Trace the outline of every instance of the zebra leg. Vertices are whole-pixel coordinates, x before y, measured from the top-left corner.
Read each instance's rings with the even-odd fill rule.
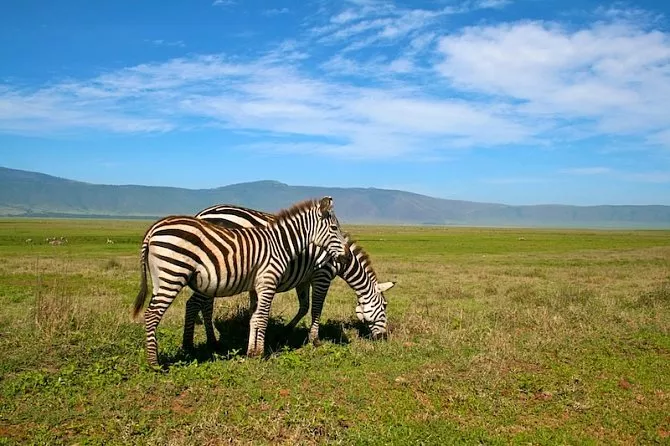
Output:
[[[214,299],[196,292],[187,300],[186,307],[185,322],[183,336],[182,348],[188,351],[194,349],[194,332],[195,322],[198,312],[202,310],[203,318],[203,324],[205,329],[207,340],[207,344],[212,348],[216,346],[216,338],[212,321]]]
[[[147,353],[147,361],[152,366],[159,367],[157,356],[158,346],[156,336],[157,327],[168,308],[178,293],[171,290],[163,290],[163,293],[154,293],[148,306],[144,313],[145,324],[147,345],[146,349]]]
[[[194,347],[194,330],[196,317],[201,308],[201,300],[197,292],[194,292],[191,297],[186,301],[185,320],[183,333],[182,348],[186,351],[192,351]]]
[[[201,308],[203,317],[203,322],[205,329],[206,334],[207,344],[211,349],[215,349],[217,345],[217,341],[214,328],[213,319],[214,302],[214,298],[205,297],[205,298],[201,304]]]
[[[319,330],[320,318],[327,293],[329,289],[332,278],[324,275],[320,275],[314,278],[312,285],[312,309],[311,313],[312,317],[312,321],[308,338],[309,342],[316,346],[320,345]]]
[[[307,313],[309,309],[309,301],[310,283],[304,283],[297,286],[296,290],[299,302],[299,308],[297,313],[293,319],[288,323],[287,328],[288,330],[292,330],[296,327],[299,322]]]
[[[258,296],[255,290],[251,290],[249,293],[249,302],[250,300],[249,306],[249,310],[252,315],[256,310],[258,302]]]
[[[256,287],[256,293],[258,297],[258,302],[255,310],[250,319],[250,325],[247,355],[251,357],[256,357],[264,355],[264,345],[265,335],[268,323],[271,306],[276,290],[276,286],[269,286]]]

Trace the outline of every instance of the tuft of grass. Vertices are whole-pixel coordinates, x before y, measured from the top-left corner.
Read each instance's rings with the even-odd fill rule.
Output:
[[[555,308],[564,308],[573,305],[587,305],[595,300],[595,293],[591,290],[585,287],[572,284],[564,284],[547,300],[549,305]]]
[[[122,268],[122,264],[120,262],[117,258],[111,258],[105,261],[103,269],[106,271],[111,271],[118,270]]]
[[[636,304],[640,307],[650,307],[663,306],[667,307],[670,306],[670,280],[661,284],[652,290],[641,294],[637,299]]]
[[[533,284],[526,282],[522,282],[520,283],[514,283],[505,290],[505,296],[514,303],[534,305],[538,303],[539,295],[539,291]]]
[[[65,332],[70,330],[79,328],[83,319],[81,314],[83,307],[80,301],[73,296],[68,288],[67,281],[58,276],[48,279],[42,276],[41,271],[37,272],[35,291],[34,320],[37,329],[43,334],[48,337],[56,333]],[[67,275],[67,268],[63,273]]]

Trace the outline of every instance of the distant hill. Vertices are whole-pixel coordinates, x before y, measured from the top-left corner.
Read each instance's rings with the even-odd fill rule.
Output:
[[[262,181],[230,185],[212,189],[192,189],[128,185],[101,185],[69,180],[39,173],[0,167],[0,216],[154,218],[171,214],[193,214],[210,205],[222,203],[237,204],[271,212],[287,207],[300,200],[330,195],[334,197],[336,210],[341,221],[352,223],[454,225],[587,227],[631,227],[670,228],[670,206],[655,205],[651,206],[618,205],[592,206],[542,205],[520,206],[441,199],[402,191],[370,188],[338,188],[291,186],[275,181]]]

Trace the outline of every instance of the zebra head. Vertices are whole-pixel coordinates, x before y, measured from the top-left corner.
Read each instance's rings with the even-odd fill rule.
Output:
[[[386,336],[387,332],[387,320],[386,313],[387,301],[383,293],[394,286],[396,282],[386,282],[382,283],[375,283],[372,292],[365,298],[359,299],[359,303],[356,307],[356,312],[357,318],[368,326],[374,339],[378,339]]]
[[[348,257],[350,253],[345,235],[343,234],[338,220],[333,209],[333,199],[329,195],[321,199],[318,204],[319,216],[316,228],[316,236],[312,243],[323,248],[331,256],[335,259],[342,261]]]

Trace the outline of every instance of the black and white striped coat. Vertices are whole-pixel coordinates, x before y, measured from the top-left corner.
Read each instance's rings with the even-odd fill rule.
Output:
[[[394,286],[394,282],[379,283],[367,253],[355,242],[346,240],[351,254],[345,261],[332,258],[319,246],[311,244],[299,255],[291,261],[280,281],[277,291],[281,292],[296,288],[299,301],[299,311],[288,325],[291,329],[308,313],[310,286],[312,290],[312,322],[309,334],[309,341],[318,343],[319,324],[324,301],[332,280],[338,275],[343,278],[356,293],[358,301],[356,309],[357,318],[368,325],[374,337],[383,336],[387,330],[386,301],[383,292]],[[257,226],[267,226],[276,220],[277,216],[244,207],[231,205],[215,205],[196,214],[196,218],[208,221],[224,227],[237,228]],[[184,334],[184,347],[190,349],[193,345],[193,335],[195,320],[198,310],[202,310],[208,344],[212,344],[216,342],[212,321],[213,300],[195,293],[187,303]],[[252,307],[255,298],[251,292]]]
[[[157,352],[156,329],[163,315],[182,288],[188,286],[198,294],[210,298],[229,296],[245,291],[253,291],[259,300],[251,319],[247,354],[253,356],[263,354],[264,340],[272,300],[279,284],[291,260],[299,255],[310,244],[321,246],[331,257],[342,258],[347,252],[346,242],[332,208],[332,198],[325,197],[319,201],[306,201],[280,213],[274,222],[268,226],[232,229],[222,227],[194,217],[174,216],[163,218],[150,227],[144,237],[141,252],[141,288],[135,301],[134,312],[135,317],[143,307],[147,292],[147,268],[151,275],[153,290],[150,302],[144,314],[147,340],[147,358],[152,365],[158,365]]]

